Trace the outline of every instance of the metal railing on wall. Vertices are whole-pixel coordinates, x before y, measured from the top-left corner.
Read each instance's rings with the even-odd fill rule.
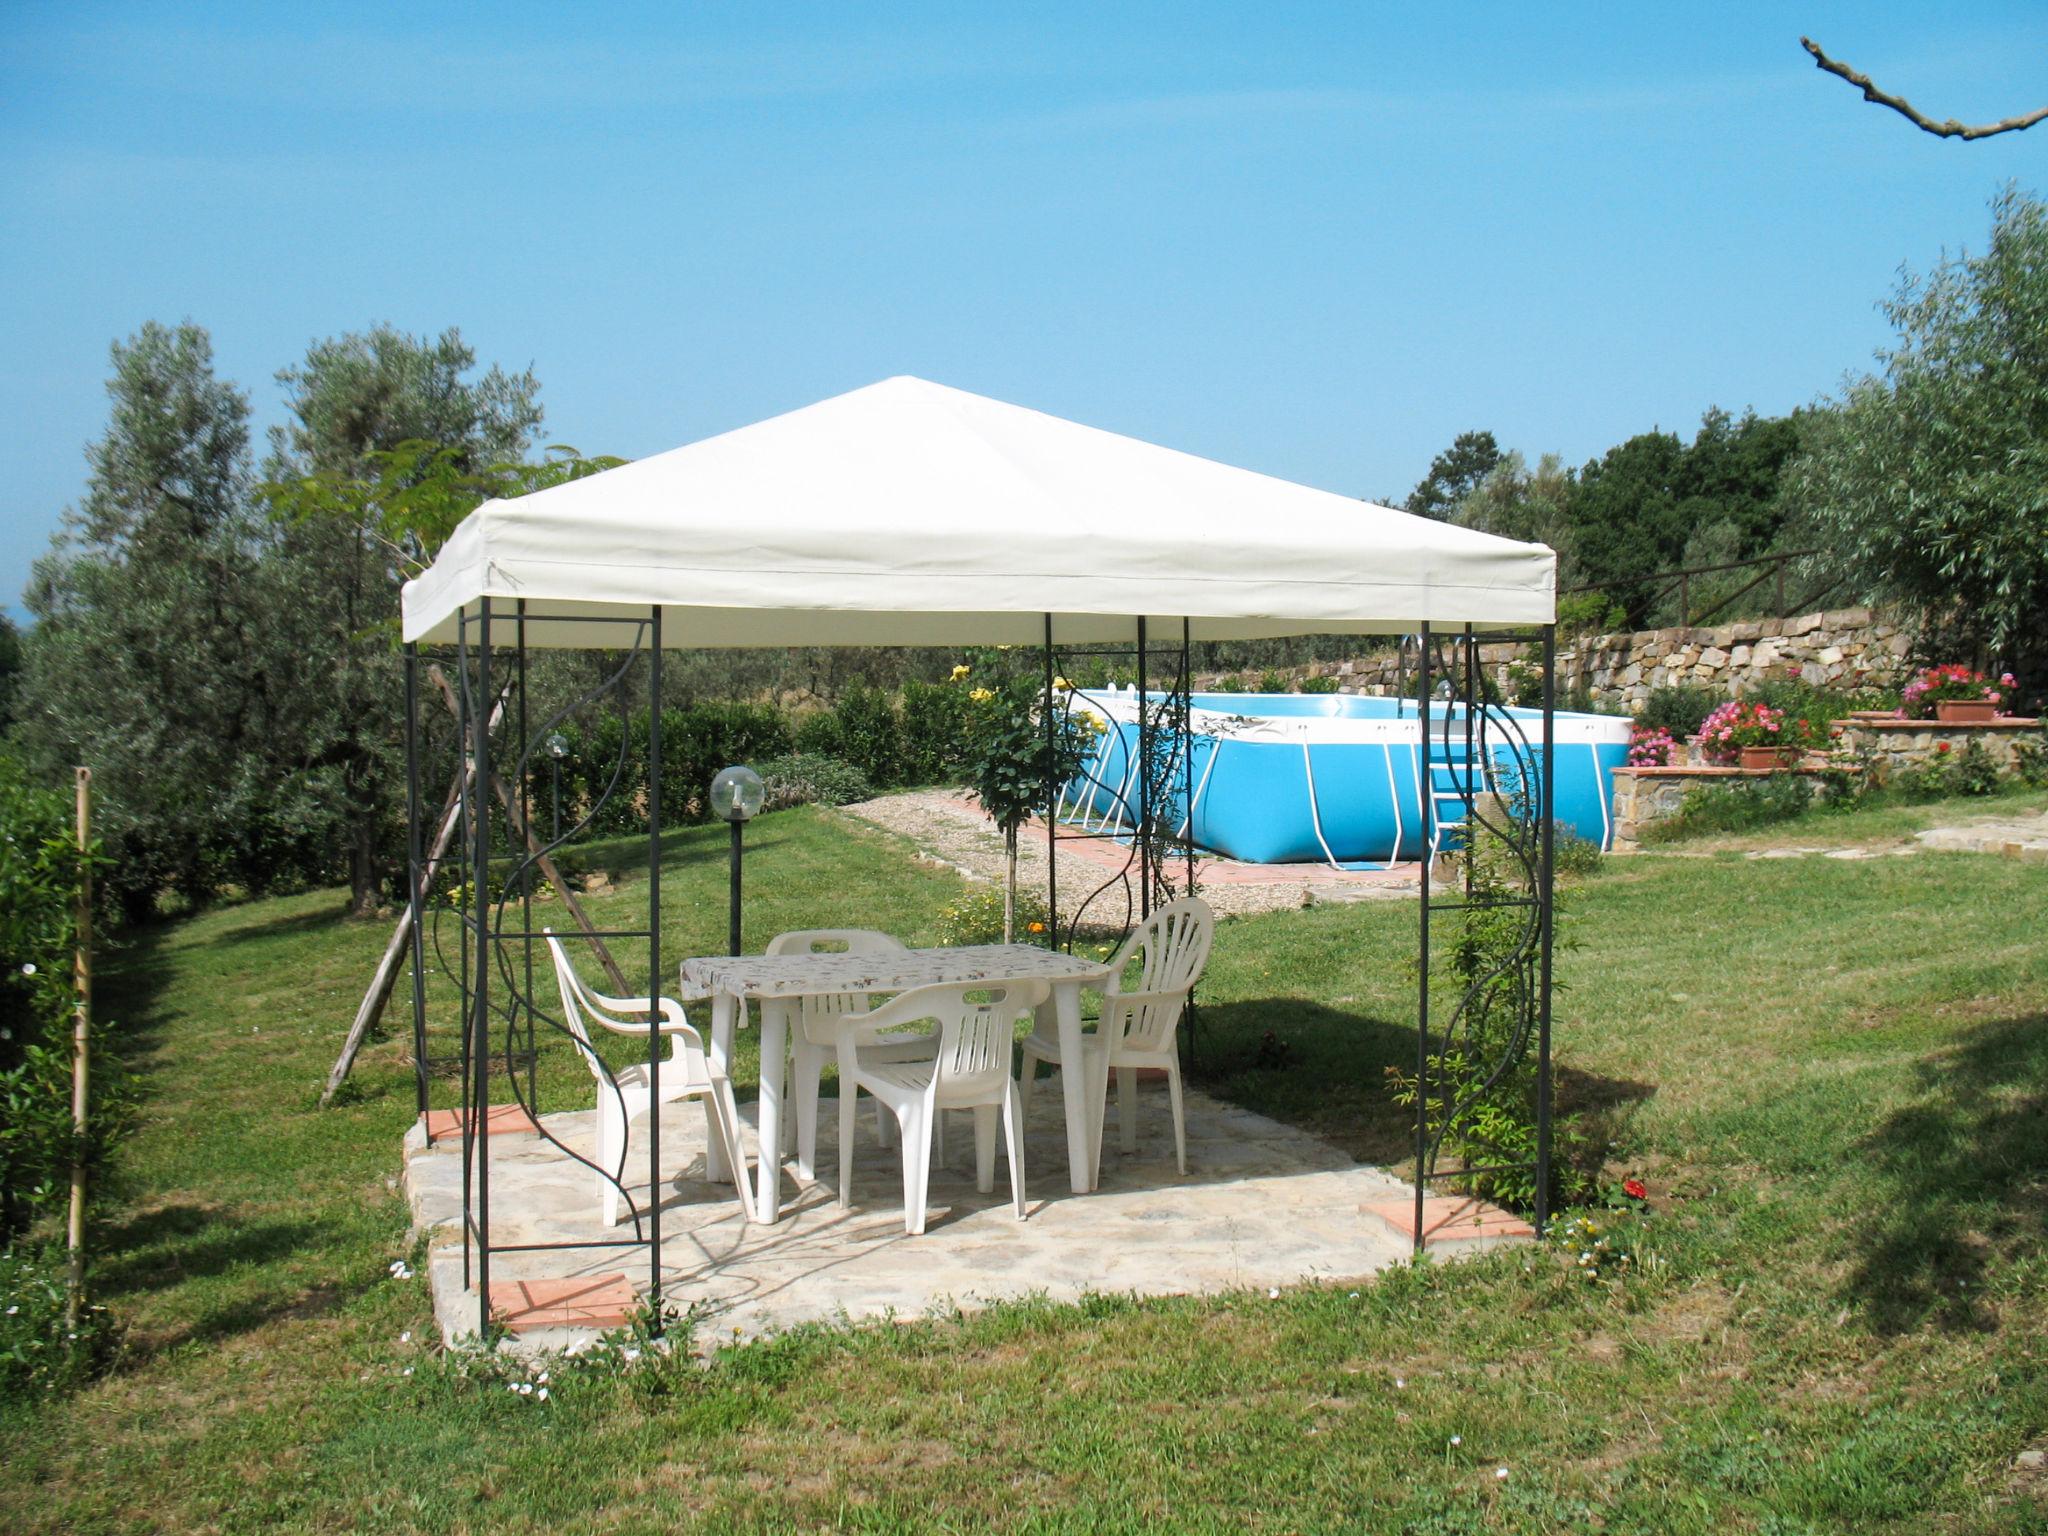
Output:
[[[1559,591],[1560,599],[1592,592],[1610,593],[1619,590],[1651,588],[1641,608],[1646,614],[1675,592],[1677,596],[1677,619],[1670,627],[1681,628],[1704,624],[1729,609],[1736,602],[1770,583],[1772,617],[1783,618],[1806,612],[1841,588],[1845,579],[1841,574],[1824,575],[1817,585],[1796,586],[1787,584],[1795,563],[1822,554],[1817,548],[1777,552],[1743,561],[1726,562],[1573,586]],[[1715,597],[1696,614],[1692,609],[1692,586],[1695,579],[1754,569],[1755,577]],[[1801,594],[1795,599],[1787,595],[1795,590]]]

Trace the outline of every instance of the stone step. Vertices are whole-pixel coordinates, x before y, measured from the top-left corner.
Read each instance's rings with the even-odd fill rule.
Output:
[[[547,1328],[569,1328],[607,1330],[625,1325],[638,1305],[633,1287],[623,1274],[610,1273],[591,1276],[501,1282],[490,1285],[490,1311],[494,1320],[515,1333]]]
[[[537,1129],[529,1113],[521,1105],[492,1105],[485,1114],[483,1125],[484,1134],[489,1137],[537,1134]],[[460,1109],[428,1110],[425,1116],[425,1135],[429,1146],[448,1141],[460,1142],[467,1114]]]
[[[1534,1240],[1534,1228],[1530,1223],[1503,1208],[1472,1196],[1426,1196],[1422,1214],[1422,1250],[1443,1256],[1486,1251]],[[1408,1246],[1415,1245],[1415,1204],[1412,1195],[1401,1198],[1366,1202],[1359,1209]]]

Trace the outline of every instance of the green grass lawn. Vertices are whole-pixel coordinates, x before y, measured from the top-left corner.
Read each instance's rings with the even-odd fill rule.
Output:
[[[1693,843],[1684,853],[1615,860],[1571,889],[1557,1028],[1563,1099],[1588,1112],[1611,1168],[1648,1178],[1654,1212],[1608,1226],[1642,1261],[1621,1284],[1588,1284],[1556,1249],[1403,1270],[1370,1283],[1161,1302],[1034,1305],[848,1333],[810,1331],[719,1355],[708,1368],[569,1378],[543,1404],[435,1354],[424,1282],[386,1273],[409,1250],[394,1175],[414,1099],[403,1039],[371,1047],[349,1102],[323,1112],[313,1102],[384,934],[340,919],[332,892],[226,908],[145,934],[111,962],[101,993],[143,1097],[97,1236],[99,1292],[133,1330],[118,1370],[55,1406],[0,1408],[0,1528],[12,1530],[1059,1530],[1835,1532],[2041,1530],[2046,1486],[2010,1469],[2048,1429],[2048,869],[1979,856],[1760,861]],[[1412,902],[1288,912],[1224,925],[1204,993],[1198,1069],[1209,1088],[1379,1158],[1400,1154],[1403,1120],[1385,1101],[1382,1069],[1412,1055]],[[749,857],[751,941],[783,927],[852,920],[923,939],[960,883],[836,817],[803,810],[764,819]],[[723,946],[720,837],[696,830],[675,837],[665,954]],[[1803,823],[1781,842],[1837,844],[1897,837],[1889,812]],[[588,1083],[554,1070],[548,1103],[588,1103]],[[640,893],[631,883],[599,907],[622,918]]]

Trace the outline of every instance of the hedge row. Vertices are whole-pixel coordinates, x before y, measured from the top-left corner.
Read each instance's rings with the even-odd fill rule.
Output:
[[[743,703],[702,703],[662,711],[663,819],[668,826],[709,820],[705,794],[712,777],[723,767],[799,756],[812,762],[828,759],[850,766],[859,781],[875,790],[954,781],[965,761],[968,698],[958,686],[910,682],[898,696],[864,685],[845,691],[834,708],[791,717],[769,706]],[[613,714],[586,726],[563,725],[565,751],[558,764],[562,822],[565,833],[594,805],[587,835],[621,836],[646,827],[648,714],[644,709],[625,719]],[[529,790],[537,819],[545,826],[551,816],[555,778],[546,759],[534,762]]]

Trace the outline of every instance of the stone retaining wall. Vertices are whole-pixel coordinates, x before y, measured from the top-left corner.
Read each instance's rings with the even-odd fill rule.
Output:
[[[2018,766],[2018,745],[2024,740],[2040,740],[2039,720],[2028,718],[2004,718],[1968,725],[1944,725],[1934,721],[1852,717],[1843,724],[1838,746],[1850,755],[1872,750],[1886,778],[1903,768],[1922,766],[1944,753],[1959,754],[1972,739],[1983,745],[2001,774],[2012,774]]]
[[[1845,721],[1834,753],[1809,752],[1795,770],[1812,780],[1818,799],[1833,791],[1825,769],[1854,760],[1867,747],[1875,754],[1878,779],[1887,781],[1903,769],[1923,767],[1945,754],[1959,755],[1972,740],[1983,745],[2002,776],[2017,771],[2021,741],[2042,739],[2039,719],[2009,718],[1967,725],[1943,725],[1936,722],[1864,716]],[[1613,773],[1614,852],[1635,852],[1645,828],[1678,815],[1688,797],[1705,785],[1766,777],[1781,770],[1753,770],[1697,764],[1694,744],[1686,743],[1684,760],[1662,768],[1621,768]]]
[[[1652,687],[1680,685],[1706,687],[1729,697],[1763,682],[1796,676],[1813,685],[1888,687],[1902,685],[1910,675],[1911,636],[1886,612],[1857,607],[1782,619],[1748,620],[1724,625],[1612,634],[1581,639],[1559,647],[1559,700],[1584,692],[1598,711],[1635,714]],[[1341,693],[1383,695],[1403,687],[1398,652],[1391,648],[1365,656],[1280,670],[1287,687],[1313,677],[1336,677]],[[1481,664],[1511,696],[1515,688],[1509,670],[1524,659],[1521,646],[1494,644],[1480,647]],[[1195,688],[1205,690],[1224,677],[1250,677],[1246,672],[1198,677]]]
[[[1650,825],[1676,817],[1689,797],[1704,786],[1767,778],[1779,770],[1753,770],[1716,766],[1677,766],[1660,768],[1627,768],[1616,770],[1613,777],[1613,836],[1611,852],[1628,853],[1639,851],[1642,834]],[[1826,792],[1816,776],[1816,791]]]

